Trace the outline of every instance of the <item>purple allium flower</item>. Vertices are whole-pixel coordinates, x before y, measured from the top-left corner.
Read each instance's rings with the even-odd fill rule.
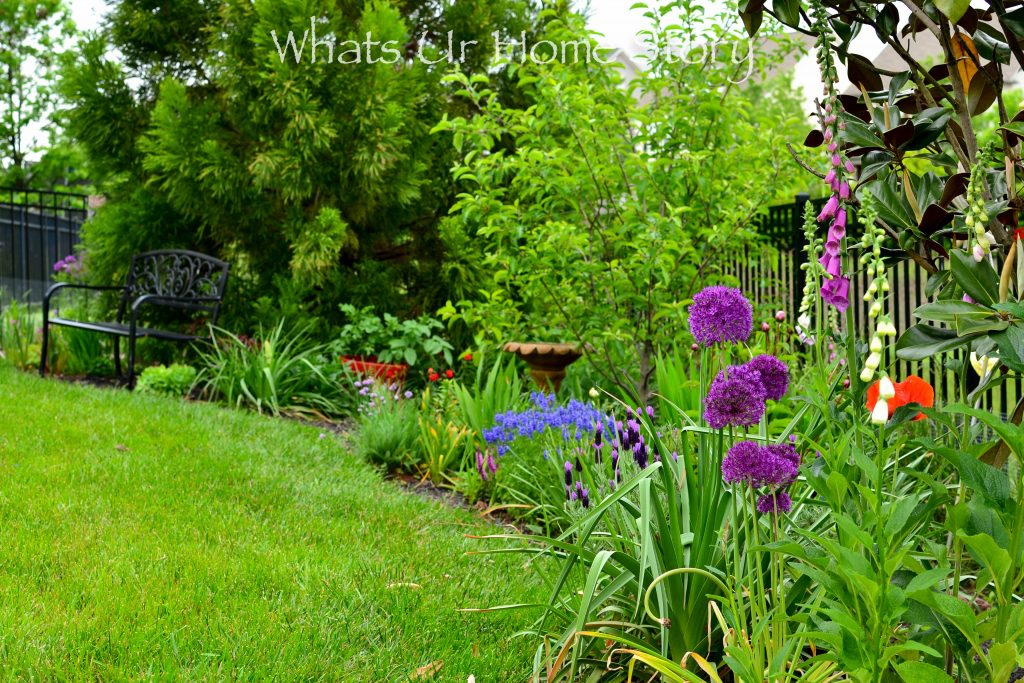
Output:
[[[700,345],[709,346],[718,343],[734,342],[741,343],[749,340],[753,327],[753,311],[752,306],[739,289],[722,286],[712,286],[704,289],[695,296],[689,311],[691,333]]]
[[[759,373],[762,386],[768,399],[773,400],[780,400],[786,393],[789,383],[789,372],[786,364],[773,355],[761,354],[745,364]]]
[[[789,485],[796,477],[798,472],[798,462],[794,462],[788,453],[784,453],[775,447],[759,445],[750,441],[743,441],[732,446],[722,460],[722,475],[725,482],[731,484],[744,483],[754,488]]]
[[[759,373],[756,369],[745,366],[731,366],[726,370],[720,372],[712,383],[705,400],[705,419],[712,428],[719,429],[730,425],[748,427],[756,425],[764,415],[765,409],[766,393]]]
[[[759,497],[756,505],[758,513],[765,514],[783,514],[789,512],[792,506],[792,500],[788,493],[780,490]]]

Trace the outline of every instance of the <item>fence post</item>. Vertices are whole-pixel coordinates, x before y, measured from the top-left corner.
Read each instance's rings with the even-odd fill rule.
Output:
[[[796,195],[794,199],[790,239],[789,243],[792,254],[792,262],[794,266],[794,290],[791,294],[791,314],[794,324],[797,315],[806,281],[806,272],[804,268],[805,252],[803,248],[803,218],[806,206],[810,200],[810,195],[804,191]]]

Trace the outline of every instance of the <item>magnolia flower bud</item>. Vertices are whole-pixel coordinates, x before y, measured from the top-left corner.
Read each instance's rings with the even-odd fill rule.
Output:
[[[895,397],[895,388],[893,383],[888,376],[884,376],[880,381],[879,386],[879,398],[883,400],[887,401]]]
[[[998,356],[994,356],[983,355],[979,357],[975,351],[970,354],[970,363],[977,374],[981,377],[985,377],[989,375],[999,366],[1000,362]]]
[[[888,420],[888,408],[887,401],[880,398],[876,403],[871,415],[871,423],[877,425],[884,425]]]

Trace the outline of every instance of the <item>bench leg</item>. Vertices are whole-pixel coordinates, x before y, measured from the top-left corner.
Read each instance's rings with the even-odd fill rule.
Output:
[[[40,377],[45,377],[47,368],[49,339],[49,322],[45,318],[43,322],[42,337],[41,352],[39,370]]]
[[[134,372],[135,360],[136,336],[133,334],[129,336],[129,340],[127,376],[128,387],[130,390],[134,388]]]
[[[122,375],[120,347],[120,337],[114,334],[113,341],[114,367],[116,377],[120,378]]]

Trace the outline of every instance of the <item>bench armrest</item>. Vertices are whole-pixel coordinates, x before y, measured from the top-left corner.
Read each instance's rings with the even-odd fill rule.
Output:
[[[94,291],[125,291],[125,285],[115,286],[97,286],[63,282],[59,282],[50,286],[44,295],[43,306],[44,324],[48,324],[49,318],[50,302],[53,297],[62,290],[67,289],[74,289]]]

